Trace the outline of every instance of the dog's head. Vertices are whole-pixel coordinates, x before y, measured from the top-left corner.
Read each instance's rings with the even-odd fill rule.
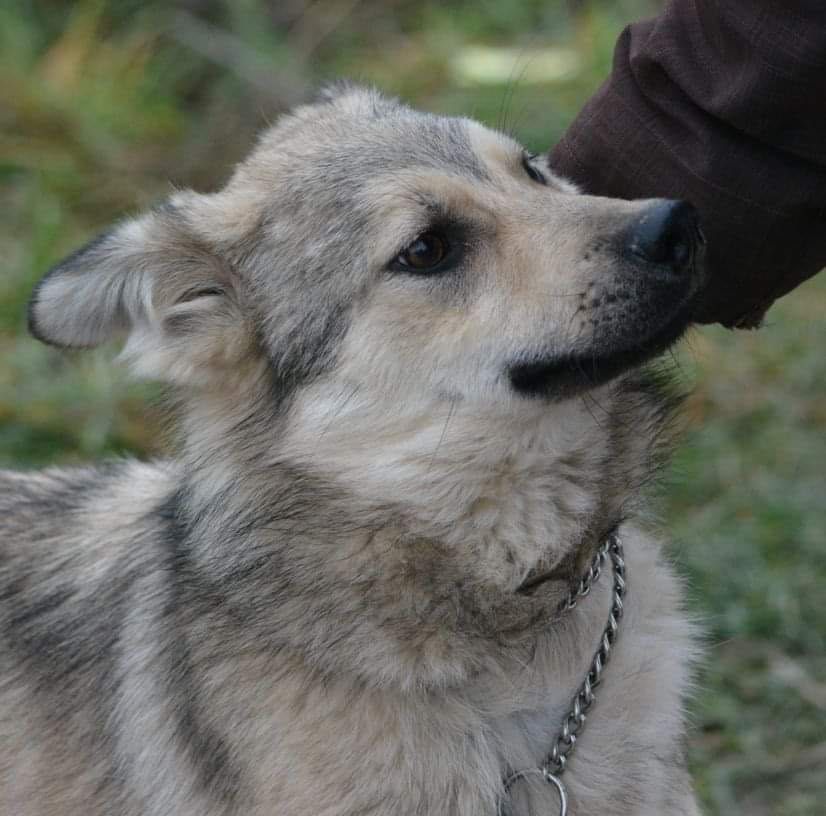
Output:
[[[440,641],[445,610],[476,610],[456,623],[491,632],[531,628],[554,606],[552,593],[530,598],[517,591],[581,553],[621,517],[650,470],[664,405],[639,381],[622,375],[668,347],[688,325],[702,242],[693,209],[684,203],[656,200],[630,202],[584,196],[510,138],[470,120],[421,114],[373,92],[344,85],[286,116],[262,138],[222,191],[207,196],[185,191],[144,215],[120,224],[52,269],[31,298],[30,325],[36,337],[63,347],[95,346],[122,330],[128,335],[124,353],[139,373],[178,384],[183,395],[185,508],[203,563],[220,578],[257,575],[268,563],[303,599],[359,589],[371,575],[370,608],[382,619],[431,621],[392,641],[406,657],[376,670],[409,675],[406,665],[431,666],[435,677],[453,676],[456,650]],[[343,640],[324,647],[345,663],[358,653]],[[288,592],[282,579],[269,576],[255,592]]]
[[[122,329],[129,333],[126,352],[141,374],[217,390],[257,363],[273,375],[282,396],[317,378],[336,378],[343,384],[400,400],[449,399],[509,405],[538,397],[558,401],[603,383],[667,348],[686,328],[699,278],[697,259],[702,243],[695,213],[687,203],[659,200],[628,202],[582,195],[516,142],[473,121],[422,114],[371,91],[343,85],[326,93],[314,104],[298,108],[266,133],[223,190],[210,196],[181,191],[156,210],[120,224],[56,266],[38,286],[30,306],[30,329],[43,341],[66,347],[93,347]]]

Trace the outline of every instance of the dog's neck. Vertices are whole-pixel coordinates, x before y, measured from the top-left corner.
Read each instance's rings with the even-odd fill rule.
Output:
[[[281,482],[273,477],[280,468],[312,477],[304,480],[308,490],[321,490],[320,496],[306,496],[318,506],[332,492],[347,496],[350,512],[357,518],[384,518],[409,536],[428,539],[472,557],[474,577],[511,590],[520,586],[528,575],[570,560],[582,547],[590,552],[594,537],[617,523],[639,487],[639,473],[649,470],[649,429],[643,429],[643,444],[629,457],[626,435],[628,416],[618,419],[613,410],[614,388],[606,388],[598,397],[555,403],[524,401],[492,407],[447,400],[400,401],[368,397],[354,389],[322,383],[299,392],[286,413],[224,429],[218,419],[227,412],[203,399],[188,419],[190,471],[196,471],[203,500],[207,503],[229,486],[249,485],[236,498],[267,503],[268,486],[277,491]],[[203,467],[212,459],[222,462],[220,468]]]
[[[577,400],[551,405],[534,404],[520,417],[456,404],[405,406],[359,402],[356,397],[324,400],[318,390],[307,389],[307,399],[266,416],[266,393],[249,400],[249,419],[239,423],[235,413],[205,397],[186,414],[184,461],[187,557],[244,626],[245,636],[302,653],[323,671],[342,671],[372,682],[368,660],[351,661],[368,644],[383,667],[393,666],[393,681],[405,685],[452,684],[470,676],[492,654],[484,643],[512,641],[521,661],[569,588],[566,578],[580,573],[601,534],[628,510],[627,502],[650,469],[652,441],[663,415],[660,400],[630,386],[602,395],[600,411]],[[343,628],[332,641],[329,631],[293,630],[284,620],[320,620],[318,605],[339,610]],[[558,567],[564,572],[533,595],[517,591],[529,574]],[[612,405],[622,405],[624,418],[612,413]],[[257,599],[252,613],[246,608],[251,594]],[[390,630],[376,621],[397,621]]]
[[[511,588],[519,587],[531,570],[554,567],[592,537],[595,517],[599,528],[607,515],[615,522],[626,496],[615,496],[607,487],[613,444],[611,417],[606,408],[614,397],[606,391],[599,403],[602,418],[582,399],[553,404],[520,400],[497,406],[482,406],[451,400],[391,400],[368,397],[356,390],[321,385],[299,396],[289,415],[277,455],[349,491],[358,507],[396,509],[411,534],[439,541],[451,549],[472,551],[478,578]]]

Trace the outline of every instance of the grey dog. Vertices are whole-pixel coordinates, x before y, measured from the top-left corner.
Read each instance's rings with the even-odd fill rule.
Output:
[[[638,526],[643,489],[658,463],[675,401],[650,363],[684,333],[701,279],[702,238],[691,206],[662,199],[630,202],[585,196],[510,138],[470,120],[421,114],[372,90],[339,84],[269,128],[219,193],[176,192],[164,205],[118,225],[50,270],[32,296],[29,326],[38,339],[64,348],[92,347],[122,333],[124,358],[137,374],[169,383],[179,416],[179,450],[167,460],[0,474],[0,813],[12,816],[367,816],[486,816],[560,813],[559,792],[536,773],[505,789],[509,772],[540,767],[590,667],[612,603],[610,563],[573,610],[563,604],[612,530],[624,541],[628,586],[619,635],[564,776],[572,816],[687,816],[698,812],[684,760],[683,701],[696,648],[677,581],[653,537]]]

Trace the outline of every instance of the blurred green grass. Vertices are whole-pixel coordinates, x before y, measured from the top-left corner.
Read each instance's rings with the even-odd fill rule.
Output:
[[[67,4],[54,1],[0,5],[0,240],[0,466],[31,467],[131,452],[146,456],[163,449],[156,389],[128,382],[109,351],[67,355],[35,343],[25,332],[25,305],[33,284],[51,264],[115,219],[156,201],[178,186],[214,189],[247,150],[257,130],[325,79],[346,76],[375,84],[432,110],[470,115],[513,131],[533,150],[547,149],[606,74],[620,26],[657,8],[655,2],[588,3],[577,0],[512,0],[438,3],[433,0],[304,0],[172,3],[98,0]],[[822,814],[826,797],[826,541],[826,354],[826,278],[821,275],[778,303],[760,332],[732,334],[716,327],[696,331],[679,356],[686,379],[696,382],[687,410],[688,433],[670,472],[663,506],[664,524],[674,533],[674,554],[690,587],[691,609],[708,631],[709,654],[692,708],[691,760],[707,814],[794,816]]]
[[[690,579],[692,608],[709,630],[710,650],[693,714],[696,726],[691,757],[710,813],[791,816],[823,813],[826,796],[826,484],[826,344],[826,278],[822,274],[777,303],[760,332],[733,334],[717,327],[698,330],[681,355],[697,384],[688,406],[690,430],[677,455],[667,491],[667,518],[675,540],[675,555]]]

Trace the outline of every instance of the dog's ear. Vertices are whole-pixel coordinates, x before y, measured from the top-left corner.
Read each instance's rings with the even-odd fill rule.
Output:
[[[250,340],[240,306],[235,275],[227,261],[195,227],[200,201],[208,197],[181,192],[164,205],[137,218],[120,223],[74,253],[50,270],[34,291],[29,306],[29,328],[34,336],[47,343],[65,348],[92,348],[122,333],[128,335],[124,355],[140,375],[175,381],[206,380],[214,368],[233,364],[235,356]]]
[[[321,87],[313,100],[313,104],[336,104],[347,109],[360,116],[374,118],[379,118],[398,109],[400,103],[397,99],[385,95],[374,87],[362,85],[348,80],[336,80]]]
[[[313,103],[331,103],[344,96],[356,95],[369,93],[368,89],[350,80],[344,79],[337,79],[329,82],[321,86],[312,100]]]

